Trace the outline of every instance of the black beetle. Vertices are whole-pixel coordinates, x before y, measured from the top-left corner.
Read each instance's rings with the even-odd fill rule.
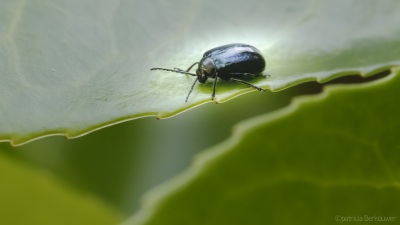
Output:
[[[209,77],[215,79],[213,85],[211,100],[215,98],[216,85],[218,77],[224,80],[239,82],[261,91],[266,90],[239,79],[240,78],[261,76],[259,75],[264,70],[266,63],[259,50],[252,46],[245,44],[228,44],[211,49],[204,53],[203,58],[198,62],[193,63],[186,71],[178,68],[171,69],[159,68],[153,68],[150,70],[161,70],[184,74],[193,76],[197,76],[197,78],[193,84],[186,98],[186,103],[197,81],[204,84]],[[198,67],[195,74],[188,72],[198,63]]]

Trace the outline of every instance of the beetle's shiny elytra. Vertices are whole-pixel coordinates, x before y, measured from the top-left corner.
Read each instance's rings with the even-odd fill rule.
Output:
[[[159,68],[153,68],[150,70],[161,70],[184,74],[193,76],[197,76],[197,78],[194,82],[185,100],[186,103],[197,81],[204,84],[208,78],[214,79],[211,100],[213,100],[215,96],[217,82],[218,78],[229,81],[235,81],[247,85],[260,91],[266,90],[239,79],[241,78],[261,76],[260,75],[264,70],[266,63],[259,50],[252,46],[245,44],[228,44],[211,49],[204,53],[203,58],[198,62],[193,63],[186,71],[178,68],[171,69]],[[189,72],[197,63],[198,67],[195,74]]]

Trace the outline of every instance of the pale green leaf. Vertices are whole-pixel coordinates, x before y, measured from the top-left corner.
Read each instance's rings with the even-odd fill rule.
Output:
[[[47,135],[62,134],[68,137],[75,137],[107,125],[130,119],[153,115],[160,117],[167,117],[210,100],[211,83],[197,86],[187,104],[184,100],[193,81],[192,77],[158,71],[149,71],[151,67],[185,68],[201,58],[204,51],[219,45],[236,42],[252,44],[261,50],[267,61],[267,73],[271,74],[271,79],[258,79],[253,82],[262,87],[278,90],[309,80],[325,81],[342,75],[357,73],[364,74],[400,64],[400,12],[400,2],[396,0],[372,1],[359,0],[343,1],[326,0],[322,1],[298,0],[287,1],[269,0],[230,1],[222,0],[188,2],[183,0],[164,1],[158,0],[121,1],[91,0],[52,1],[2,0],[0,11],[0,116],[0,140],[10,140],[14,145]],[[217,101],[223,101],[252,90],[239,84],[219,82],[217,92]]]

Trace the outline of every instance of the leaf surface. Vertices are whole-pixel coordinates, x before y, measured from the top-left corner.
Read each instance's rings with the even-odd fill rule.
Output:
[[[241,42],[253,45],[260,49],[267,62],[267,72],[271,75],[270,79],[257,79],[252,82],[256,85],[276,91],[305,81],[316,80],[322,82],[344,75],[358,73],[364,76],[400,64],[400,15],[397,10],[400,6],[396,0],[382,2],[353,0],[344,2],[332,1],[279,1],[275,0],[263,1],[252,0],[246,1],[200,1],[188,2],[183,0],[165,1],[158,0],[146,1],[77,1],[51,1],[3,0],[0,10],[0,115],[0,139],[16,145],[30,140],[48,135],[60,134],[70,137],[75,137],[111,124],[145,116],[169,117],[210,100],[212,82],[196,86],[188,103],[183,102],[193,81],[193,77],[159,71],[149,71],[153,67],[177,67],[185,69],[194,62],[198,61],[206,50],[224,44]],[[242,85],[222,81],[218,83],[217,100],[221,102],[253,90]]]

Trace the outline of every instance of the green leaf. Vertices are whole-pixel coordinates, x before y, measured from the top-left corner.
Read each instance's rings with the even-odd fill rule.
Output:
[[[56,224],[61,225],[82,224],[103,224],[114,225],[121,221],[123,217],[100,201],[92,196],[85,195],[69,188],[46,173],[35,171],[32,168],[22,165],[22,163],[12,159],[1,153],[0,156],[0,178],[1,182],[0,189],[0,220],[1,224],[19,224],[42,225],[49,225]]]
[[[290,107],[246,121],[237,126],[232,137],[220,145],[198,156],[193,166],[180,176],[150,193],[145,200],[143,209],[126,224],[166,225],[191,224],[232,224],[336,224],[351,216],[364,217],[394,217],[395,221],[399,220],[400,194],[399,186],[400,172],[400,143],[398,138],[400,131],[400,101],[397,95],[400,84],[400,67],[389,76],[371,83],[328,86],[321,94],[296,98]]]
[[[344,1],[288,1],[270,0],[228,1],[197,1],[189,3],[183,0],[163,1],[98,1],[58,0],[52,1],[2,0],[0,11],[0,103],[0,140],[8,140],[14,145],[47,135],[61,134],[72,138],[111,124],[130,119],[153,115],[162,118],[170,116],[211,100],[211,83],[197,86],[187,104],[183,101],[194,79],[177,74],[148,70],[153,67],[184,68],[200,59],[204,51],[219,45],[235,42],[242,42],[254,45],[261,50],[267,61],[267,72],[272,75],[271,79],[260,79],[253,81],[257,85],[274,90],[280,90],[296,84],[310,80],[324,81],[348,74],[359,73],[363,75],[400,64],[399,48],[400,44],[400,15],[397,10],[400,6],[400,2],[396,0],[382,2],[360,0]],[[221,102],[253,90],[238,84],[218,82],[217,99]]]

